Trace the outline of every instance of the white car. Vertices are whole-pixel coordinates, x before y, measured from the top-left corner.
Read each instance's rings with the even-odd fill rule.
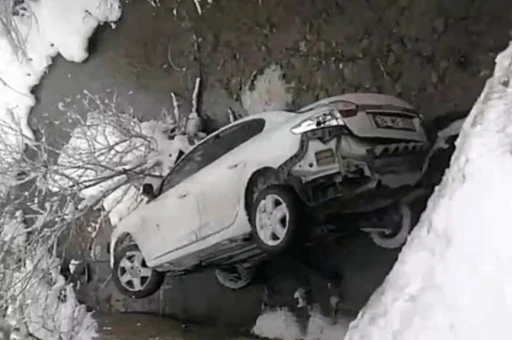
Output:
[[[295,112],[268,112],[241,119],[213,133],[194,147],[178,161],[159,187],[146,186],[145,191],[152,199],[122,220],[112,234],[111,251],[114,282],[121,292],[133,298],[143,298],[155,293],[162,284],[165,273],[180,275],[200,268],[214,267],[219,281],[229,288],[237,289],[247,285],[251,278],[254,266],[270,255],[279,253],[291,246],[302,236],[308,237],[314,226],[328,223],[330,217],[353,213],[380,211],[385,208],[398,206],[399,226],[379,225],[364,228],[378,245],[390,248],[402,246],[411,227],[410,213],[404,201],[414,190],[421,177],[423,163],[429,148],[421,117],[409,104],[392,96],[359,93],[343,95],[322,100]]]

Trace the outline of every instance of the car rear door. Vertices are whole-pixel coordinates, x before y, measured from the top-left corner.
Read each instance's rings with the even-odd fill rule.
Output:
[[[262,132],[265,126],[265,119],[257,118],[239,123],[221,132],[214,140],[214,144],[219,150],[219,158],[211,164],[198,176],[197,181],[199,188],[199,208],[201,215],[201,226],[198,238],[203,239],[216,234],[229,227],[234,223],[242,204],[244,191],[243,182],[247,158],[251,156],[247,154],[247,149],[242,146],[252,138]]]

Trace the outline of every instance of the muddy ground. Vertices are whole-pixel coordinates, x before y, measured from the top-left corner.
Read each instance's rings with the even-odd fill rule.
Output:
[[[281,64],[287,81],[294,84],[294,107],[305,105],[316,99],[345,92],[368,91],[397,95],[413,103],[428,120],[451,110],[470,108],[491,72],[496,54],[503,49],[511,38],[512,16],[509,0],[430,0],[216,0],[199,16],[191,1],[161,0],[160,8],[154,8],[145,0],[134,0],[125,4],[124,15],[113,31],[108,25],[97,31],[90,43],[91,57],[83,64],[72,64],[58,57],[36,92],[39,101],[32,114],[33,124],[46,124],[51,139],[68,138],[58,103],[66,102],[81,113],[85,113],[82,103],[83,91],[115,98],[124,106],[132,107],[137,116],[145,120],[160,117],[162,110],[171,108],[170,91],[176,92],[184,108],[188,105],[195,77],[199,75],[203,78],[202,114],[210,118],[208,128],[212,130],[226,123],[228,108],[244,113],[239,101],[240,89],[254,74],[273,63]],[[104,249],[110,236],[106,230],[97,242],[99,249],[92,265],[95,285],[83,299],[95,307],[102,306],[107,310],[151,312],[200,322],[246,326],[253,322],[263,303],[272,306],[295,306],[294,291],[305,284],[312,287],[315,302],[322,303],[329,314],[329,298],[333,293],[341,296],[342,308],[351,313],[356,312],[385,277],[397,256],[397,252],[378,249],[363,236],[327,243],[305,252],[304,259],[279,259],[263,268],[259,280],[244,292],[230,292],[217,284],[211,272],[201,273],[169,281],[168,288],[159,296],[136,303],[119,297],[108,282],[109,269]],[[328,291],[330,281],[341,283],[337,292]]]

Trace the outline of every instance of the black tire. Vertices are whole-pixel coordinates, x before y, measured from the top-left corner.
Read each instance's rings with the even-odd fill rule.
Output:
[[[223,286],[229,289],[234,290],[238,290],[247,287],[251,282],[254,276],[255,272],[255,267],[244,267],[240,265],[236,266],[215,269],[215,275],[219,283]]]
[[[291,189],[283,185],[272,185],[260,191],[256,196],[250,207],[250,218],[253,236],[258,246],[267,254],[276,254],[281,253],[295,245],[298,237],[299,209],[299,205],[296,196]],[[280,237],[276,234],[272,235],[280,240],[271,243],[263,238],[261,228],[258,232],[259,221],[258,220],[261,216],[258,210],[265,200],[271,197],[275,197],[281,202],[276,208],[283,205],[287,212],[286,219],[286,226],[284,234]]]
[[[157,271],[148,267],[143,258],[142,254],[137,245],[133,244],[128,244],[118,249],[115,254],[114,261],[113,271],[112,275],[114,283],[118,290],[125,296],[135,299],[140,299],[148,297],[157,292],[161,287],[165,278],[165,273]],[[142,268],[146,268],[151,271],[150,275],[145,279],[142,277],[139,278],[141,283],[141,288],[137,289],[133,280],[131,290],[129,286],[121,277],[125,274],[130,275],[127,269],[122,264],[122,262],[125,258],[129,263],[131,257],[134,257],[138,253],[142,259],[141,266]]]

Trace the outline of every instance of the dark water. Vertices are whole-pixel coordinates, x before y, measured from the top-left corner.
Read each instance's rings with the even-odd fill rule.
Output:
[[[218,340],[250,340],[255,338],[248,335],[244,335],[242,331],[226,329],[217,329],[213,327],[208,327],[193,325],[185,325],[172,319],[140,314],[114,314],[98,316],[97,318],[100,324],[99,331],[101,334],[100,340]]]

